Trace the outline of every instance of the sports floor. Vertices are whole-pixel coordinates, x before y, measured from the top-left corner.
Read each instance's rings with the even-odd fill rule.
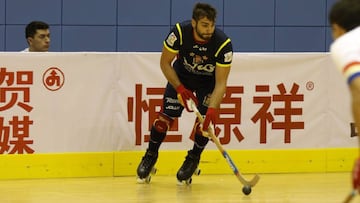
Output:
[[[150,184],[138,184],[135,177],[110,177],[88,178],[44,179],[22,180],[0,180],[0,203],[96,203],[117,203],[121,202],[132,203],[197,203],[218,202],[224,203],[229,202],[252,203],[330,203],[341,203],[351,190],[350,177],[350,173],[305,173],[301,174],[260,174],[261,178],[257,185],[253,188],[252,192],[249,196],[245,196],[242,192],[242,186],[234,175],[206,175],[194,176],[191,186],[181,186],[177,185],[175,176],[153,176]],[[360,202],[360,197],[356,196],[352,202]],[[245,174],[246,179],[252,178],[252,174]]]

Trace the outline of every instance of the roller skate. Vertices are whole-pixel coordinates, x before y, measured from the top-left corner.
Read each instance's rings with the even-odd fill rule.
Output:
[[[192,182],[192,177],[195,173],[195,175],[200,175],[200,170],[198,167],[199,162],[200,160],[200,156],[197,156],[193,154],[191,150],[189,150],[184,162],[179,170],[178,169],[177,175],[178,185],[185,185],[183,184],[190,185]]]
[[[137,169],[137,176],[138,174],[137,181],[139,183],[149,183],[151,180],[151,175],[156,173],[156,169],[154,166],[157,160],[158,156],[158,152],[152,152],[148,150],[147,150],[145,154],[142,158],[142,160]]]

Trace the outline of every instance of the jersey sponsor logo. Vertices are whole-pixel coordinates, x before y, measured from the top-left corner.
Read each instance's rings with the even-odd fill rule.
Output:
[[[233,52],[232,54],[232,52],[228,52],[224,54],[224,62],[228,63],[232,61]]]
[[[186,58],[184,56],[184,66],[188,71],[198,75],[212,75],[212,71],[213,73],[215,69],[215,66],[212,64],[201,64],[195,63],[191,64],[187,62]]]
[[[167,110],[179,110],[180,108],[180,106],[168,106],[164,108]]]
[[[180,103],[178,99],[174,99],[169,97],[166,97],[165,100],[166,103],[179,104]]]
[[[194,45],[193,48],[194,49],[199,49],[197,50],[202,51],[206,52],[207,51],[207,47],[199,47],[198,45]]]
[[[199,47],[199,51],[207,51],[207,48],[205,47]]]
[[[177,38],[175,34],[174,33],[173,31],[172,33],[170,33],[166,41],[170,46],[174,46],[175,41],[176,43]]]

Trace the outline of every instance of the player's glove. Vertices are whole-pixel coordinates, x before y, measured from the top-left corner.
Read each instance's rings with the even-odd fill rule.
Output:
[[[188,112],[193,112],[193,111],[190,105],[189,101],[190,99],[194,101],[197,106],[198,103],[197,98],[195,96],[191,91],[187,89],[181,84],[176,88],[177,94],[178,99],[182,106],[184,106]]]
[[[354,164],[352,174],[352,178],[353,188],[356,189],[360,190],[360,157],[356,159]]]
[[[216,123],[216,119],[218,115],[217,109],[215,108],[209,107],[207,110],[204,122],[203,121],[203,125],[202,127],[203,131],[208,131],[209,125],[212,124],[210,125],[215,125]]]

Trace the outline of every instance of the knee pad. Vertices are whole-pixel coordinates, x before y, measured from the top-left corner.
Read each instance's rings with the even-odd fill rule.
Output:
[[[157,120],[156,118],[153,124],[153,125],[156,130],[161,133],[166,133],[171,127],[174,121],[174,119],[170,117],[163,113],[158,113],[158,115]]]

